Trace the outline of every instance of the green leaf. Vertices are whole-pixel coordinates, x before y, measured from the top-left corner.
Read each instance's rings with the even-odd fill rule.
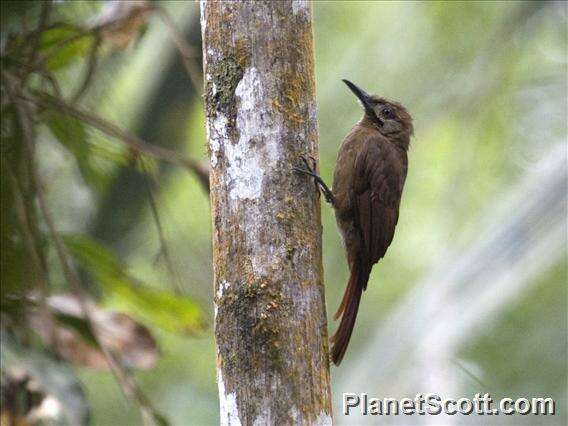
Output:
[[[150,178],[157,179],[159,175],[159,165],[158,161],[154,158],[147,155],[142,155],[137,156],[135,165],[137,170],[141,173],[147,174]]]
[[[204,324],[200,308],[194,301],[186,297],[176,296],[168,292],[150,287],[146,287],[138,285],[129,285],[124,282],[114,288],[113,295],[109,303],[116,308],[128,312],[132,315],[137,315],[141,321],[144,318],[151,320],[153,324],[167,330],[184,334],[189,334],[203,328]]]
[[[95,35],[77,27],[70,25],[59,25],[43,32],[41,37],[39,50],[42,56],[48,58],[46,62],[46,66],[49,70],[54,71],[63,68],[76,60],[81,58],[87,54],[91,49],[96,40]]]
[[[99,193],[103,194],[109,181],[109,176],[116,166],[125,167],[132,167],[132,154],[124,144],[118,143],[77,118],[68,115],[55,109],[44,111],[40,118],[56,139],[76,158],[80,172],[86,183]],[[146,170],[157,172],[157,165],[151,159],[147,161]]]
[[[89,407],[81,386],[71,369],[64,364],[54,360],[46,353],[34,350],[30,347],[22,348],[7,332],[0,332],[0,355],[2,370],[7,372],[14,371],[24,371],[39,383],[43,392],[59,401],[67,424],[80,425],[85,425],[89,423]]]
[[[46,126],[48,127],[55,138],[76,158],[79,169],[86,183],[98,190],[101,190],[104,183],[103,178],[91,164],[91,149],[89,141],[89,135],[84,123],[77,119],[53,110],[48,110],[43,113],[41,117]]]
[[[97,163],[104,163],[108,168],[108,164],[112,164],[124,167],[131,166],[131,162],[132,154],[124,144],[118,143],[114,140],[98,132],[93,132],[90,142],[94,161],[101,160]]]
[[[66,236],[65,241],[66,245],[73,256],[104,289],[108,304],[118,310],[124,311],[144,322],[154,325],[169,331],[185,334],[193,333],[203,328],[205,323],[200,307],[190,298],[186,296],[178,296],[158,288],[144,285],[130,275],[117,257],[102,245],[84,236]]]

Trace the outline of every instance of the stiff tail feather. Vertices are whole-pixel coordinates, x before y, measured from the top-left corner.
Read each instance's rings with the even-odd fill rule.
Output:
[[[346,290],[339,308],[334,317],[336,320],[341,314],[341,320],[338,329],[331,339],[332,344],[331,357],[334,364],[339,365],[342,360],[347,348],[354,326],[357,315],[361,297],[363,291],[369,278],[370,271],[362,265],[356,263],[352,269]]]

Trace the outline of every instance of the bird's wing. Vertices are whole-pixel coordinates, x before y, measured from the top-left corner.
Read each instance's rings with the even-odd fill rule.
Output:
[[[406,164],[405,160],[395,147],[388,142],[377,138],[370,138],[364,143],[368,144],[355,161],[356,176],[355,185],[357,217],[362,239],[362,257],[369,268],[384,256],[388,247],[392,241],[398,218],[400,201],[402,189],[406,175]]]

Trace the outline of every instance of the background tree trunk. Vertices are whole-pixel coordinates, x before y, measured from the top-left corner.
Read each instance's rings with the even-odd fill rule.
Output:
[[[318,137],[317,132],[311,15],[309,3],[301,1],[283,2],[201,2],[207,128],[211,161],[211,201],[212,205],[217,357],[221,418],[222,424],[331,424],[331,404],[327,334],[321,254],[321,229],[319,201],[313,181],[292,172],[291,166],[301,164],[299,158],[303,153],[317,158]]]

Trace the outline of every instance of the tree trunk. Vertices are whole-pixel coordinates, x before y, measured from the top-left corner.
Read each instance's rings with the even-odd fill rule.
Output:
[[[271,2],[207,2],[201,4],[205,85],[205,104],[211,167],[210,179],[213,228],[213,247],[218,381],[222,424],[331,424],[331,402],[327,334],[321,253],[321,230],[319,198],[312,180],[292,172],[292,165],[302,165],[300,155],[317,156],[318,140],[316,114],[311,13],[309,3],[301,1]]]

